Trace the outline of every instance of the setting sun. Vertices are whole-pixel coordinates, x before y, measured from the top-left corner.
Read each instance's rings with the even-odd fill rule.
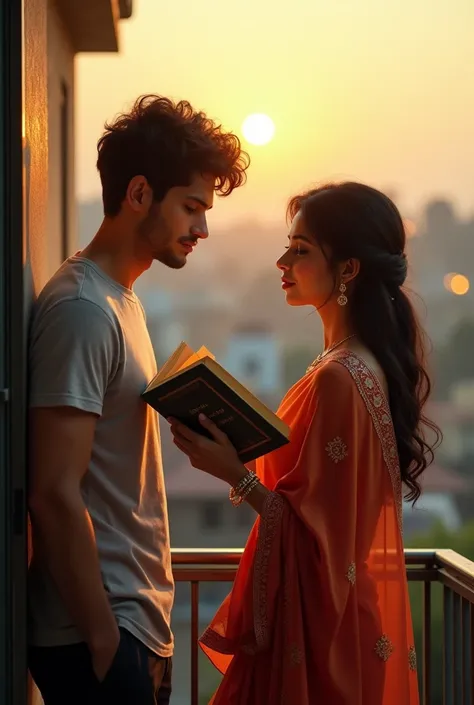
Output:
[[[245,138],[251,144],[260,146],[266,144],[272,140],[275,132],[275,127],[271,118],[264,114],[252,114],[245,119],[242,126],[242,131]]]

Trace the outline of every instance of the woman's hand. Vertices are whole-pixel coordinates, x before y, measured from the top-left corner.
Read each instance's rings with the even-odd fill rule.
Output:
[[[226,434],[219,429],[215,424],[201,413],[199,417],[200,424],[212,435],[212,440],[193,431],[175,419],[168,419],[173,437],[174,444],[184,453],[188,456],[193,467],[200,469],[234,486],[245,476],[247,470],[240,460],[234,447],[229,440]]]

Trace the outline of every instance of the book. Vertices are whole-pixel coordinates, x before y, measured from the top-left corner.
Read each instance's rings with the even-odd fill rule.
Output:
[[[198,417],[200,413],[204,414],[226,433],[243,463],[247,463],[280,447],[289,442],[289,427],[264,404],[217,362],[212,354],[204,346],[196,352],[183,341],[161,368],[142,394],[145,401],[165,418],[174,417],[196,432],[209,436],[208,432],[200,423]]]

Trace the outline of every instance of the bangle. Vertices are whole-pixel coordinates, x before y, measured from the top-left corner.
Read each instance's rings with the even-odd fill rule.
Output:
[[[229,499],[235,507],[239,506],[260,481],[256,474],[250,470],[241,481],[237,484],[235,488],[231,488],[229,492]]]
[[[247,471],[243,478],[239,481],[237,485],[229,490],[238,495],[242,492],[250,481],[257,475],[252,471]]]
[[[256,475],[253,479],[241,493],[241,497],[242,503],[247,497],[260,482],[259,478]]]

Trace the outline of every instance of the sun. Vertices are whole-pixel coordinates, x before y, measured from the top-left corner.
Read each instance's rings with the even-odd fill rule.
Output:
[[[275,125],[269,116],[260,113],[256,113],[248,116],[244,121],[242,125],[242,132],[246,140],[251,144],[260,146],[269,143],[273,138],[275,131]]]

